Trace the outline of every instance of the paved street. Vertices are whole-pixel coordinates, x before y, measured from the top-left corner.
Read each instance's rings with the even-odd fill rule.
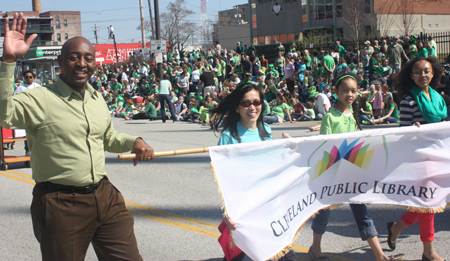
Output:
[[[131,161],[119,161],[116,154],[106,153],[106,167],[111,181],[123,194],[130,210],[135,218],[135,231],[141,254],[145,260],[198,260],[221,261],[224,255],[217,241],[219,234],[217,227],[222,218],[221,202],[213,176],[210,170],[210,161],[208,153],[157,158],[147,163],[140,162],[135,168]],[[0,171],[0,243],[0,260],[40,260],[39,246],[33,234],[29,208],[32,190],[31,169],[25,168],[23,163],[9,164],[10,171]],[[217,144],[219,133],[214,133],[209,127],[183,122],[178,123],[154,121],[125,121],[121,119],[113,119],[116,130],[143,137],[156,151],[194,148],[212,146]],[[332,212],[327,232],[324,236],[322,249],[334,260],[376,260],[365,241],[361,241],[349,207],[345,205]],[[420,260],[422,255],[422,245],[420,241],[418,224],[406,229],[399,240],[396,251],[387,251],[388,247],[386,243],[387,233],[385,224],[389,220],[398,220],[405,211],[402,207],[369,205],[369,213],[375,222],[382,245],[388,255],[404,253],[409,260]],[[438,254],[446,258],[450,258],[450,211],[436,215],[436,232],[435,247]],[[274,139],[279,139],[283,131],[295,136],[317,135],[308,131],[307,127],[319,122],[303,122],[294,124],[272,125]],[[312,233],[309,220],[295,243],[298,260],[310,260],[306,252],[312,241]],[[7,156],[23,153],[22,144],[17,143],[13,151],[6,151]],[[91,247],[85,260],[97,260]]]

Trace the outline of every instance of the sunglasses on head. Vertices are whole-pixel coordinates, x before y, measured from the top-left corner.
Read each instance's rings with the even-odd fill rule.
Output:
[[[251,102],[247,100],[246,101],[242,101],[240,104],[241,106],[246,107],[251,107],[249,106],[254,105],[256,107],[261,105],[261,101],[259,100],[255,100],[252,102]]]

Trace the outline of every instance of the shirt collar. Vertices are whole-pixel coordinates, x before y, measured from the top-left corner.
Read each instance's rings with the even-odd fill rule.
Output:
[[[67,101],[74,92],[76,93],[76,91],[69,86],[60,78],[58,78],[56,82],[56,87],[59,91],[62,97]],[[90,94],[91,97],[95,99],[98,98],[98,94],[88,82],[86,91]]]

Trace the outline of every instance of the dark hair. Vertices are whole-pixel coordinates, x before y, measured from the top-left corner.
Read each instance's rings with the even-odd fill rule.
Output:
[[[240,143],[242,143],[237,130],[237,124],[240,118],[240,114],[236,112],[236,110],[245,94],[253,90],[257,91],[259,95],[261,103],[261,113],[257,120],[257,126],[261,139],[263,140],[270,137],[269,132],[265,129],[262,112],[266,109],[266,104],[262,101],[264,101],[264,96],[257,86],[251,83],[247,83],[239,85],[233,92],[228,95],[222,99],[218,107],[212,110],[212,114],[217,114],[217,117],[210,121],[211,126],[215,131],[219,131],[219,125],[223,126],[221,133],[226,130],[229,130],[230,134]]]
[[[24,78],[26,74],[31,73],[34,78],[34,75],[32,71],[31,70],[27,70],[23,72],[22,75]]]
[[[398,91],[400,97],[402,97],[407,94],[408,94],[412,86],[416,85],[414,81],[411,77],[412,70],[415,63],[419,61],[428,61],[432,66],[433,71],[434,75],[432,80],[429,85],[435,90],[439,85],[440,81],[443,74],[443,68],[439,62],[436,57],[431,56],[429,57],[424,57],[416,58],[413,60],[409,61],[406,65],[402,67],[400,72],[396,78],[394,84],[394,89]]]
[[[346,73],[342,75],[341,75],[336,82],[335,88],[337,94],[340,85],[342,85],[344,79],[350,79],[354,80],[357,84],[356,75],[352,73]],[[359,130],[362,130],[358,118],[358,109],[360,108],[356,108],[359,106],[353,106],[352,109],[352,113]],[[362,105],[365,106],[365,105],[366,104]]]
[[[164,74],[163,75],[163,80],[168,80],[169,79],[169,75],[166,73]]]

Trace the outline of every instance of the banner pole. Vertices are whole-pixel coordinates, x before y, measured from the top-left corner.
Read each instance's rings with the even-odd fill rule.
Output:
[[[177,155],[187,154],[202,153],[209,152],[209,148],[208,147],[204,147],[202,148],[198,148],[188,149],[178,150],[166,151],[156,152],[154,153],[154,157],[174,156]],[[134,159],[136,158],[136,154],[119,154],[118,157],[119,160],[123,160]]]

